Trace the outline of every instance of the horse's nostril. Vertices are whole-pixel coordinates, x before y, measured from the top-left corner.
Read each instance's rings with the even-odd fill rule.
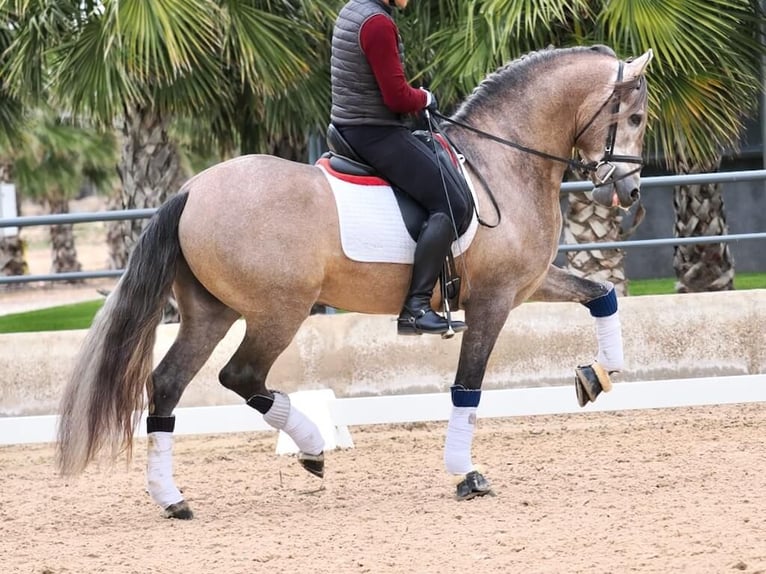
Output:
[[[639,200],[640,196],[640,191],[638,188],[634,188],[630,193],[630,196],[633,201]]]

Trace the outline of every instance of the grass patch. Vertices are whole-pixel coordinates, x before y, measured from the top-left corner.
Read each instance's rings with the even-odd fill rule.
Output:
[[[630,280],[629,285],[629,296],[651,295],[672,294],[676,293],[675,286],[676,282],[676,278],[658,278],[654,279],[646,279]],[[735,290],[762,289],[766,289],[766,273],[737,273],[734,280]]]
[[[766,289],[766,273],[743,273],[739,274],[736,274],[734,281],[736,289],[746,290],[749,289]]]
[[[672,278],[655,278],[651,279],[645,279],[629,280],[628,292],[630,296],[654,295],[663,294],[670,294],[675,293],[675,286],[676,280]]]
[[[91,324],[94,316],[103,304],[105,299],[95,300],[31,311],[0,316],[0,333],[29,332],[52,331],[82,329],[87,329]]]
[[[0,316],[0,333],[53,331],[83,329],[89,328],[96,313],[102,306],[105,299],[96,300],[26,312]],[[629,291],[632,296],[671,294],[675,293],[675,278],[650,279],[630,280]],[[761,289],[766,289],[766,273],[737,273],[735,277],[735,286],[736,290]]]

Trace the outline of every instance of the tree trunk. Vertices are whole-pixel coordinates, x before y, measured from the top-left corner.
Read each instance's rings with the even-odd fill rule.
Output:
[[[567,244],[620,241],[623,237],[621,224],[624,217],[618,208],[607,207],[595,203],[583,192],[570,192],[568,196],[569,204],[564,223],[564,239]],[[599,281],[612,281],[618,295],[628,295],[628,282],[624,269],[625,250],[619,249],[606,249],[608,250],[578,251],[571,251],[566,254],[568,270],[577,276]]]
[[[122,194],[119,199],[111,202],[110,207],[121,209],[141,209],[158,207],[177,191],[186,179],[175,144],[169,140],[167,129],[168,121],[150,109],[144,108],[132,108],[127,110],[123,125],[123,133],[124,139],[118,171],[122,182]],[[110,268],[121,269],[126,266],[129,254],[149,219],[138,219],[133,221],[114,222],[108,226],[107,239],[110,250]]]
[[[25,257],[25,246],[24,242],[19,235],[11,237],[0,238],[0,275],[9,276],[25,275],[29,273],[29,269]],[[5,285],[5,287],[10,287],[14,285]]]
[[[303,142],[298,144],[292,142],[287,138],[275,138],[270,140],[268,146],[269,148],[268,153],[275,156],[297,162],[306,162],[308,158],[308,149],[307,142]]]
[[[680,293],[733,290],[735,270],[728,243],[715,243],[713,244],[688,244],[675,246],[673,263],[677,279],[676,290]],[[674,233],[675,237],[711,236],[728,234],[723,198],[721,193],[720,184],[678,185],[674,190],[674,205],[676,218]],[[713,172],[719,170],[720,160],[708,165],[689,165],[679,161],[678,172],[684,174]]]
[[[124,141],[118,170],[122,184],[122,195],[118,198],[112,198],[109,203],[109,209],[141,209],[158,207],[178,191],[188,177],[182,170],[180,158],[175,145],[169,138],[167,129],[169,121],[150,109],[138,107],[126,110],[123,126]],[[129,254],[150,219],[137,219],[129,221],[112,222],[107,227],[107,242],[109,249],[109,267],[113,269],[124,269],[127,265]],[[176,303],[171,296],[163,313],[163,322],[179,322],[179,315]]]
[[[78,259],[73,230],[73,224],[62,224],[49,226],[52,250],[52,273],[78,272],[82,270],[82,266]],[[51,194],[46,200],[50,214],[60,214],[69,213],[69,204],[62,194]],[[70,280],[66,283],[82,283],[82,280]]]
[[[124,269],[127,261],[127,256],[124,237],[129,229],[128,223],[123,221],[109,221],[105,223],[106,231],[106,240],[108,256],[107,265],[107,269]],[[122,210],[123,201],[121,191],[117,189],[117,192],[108,198],[106,208],[109,211],[115,211]]]
[[[7,276],[11,276],[24,275],[29,273],[29,269],[25,256],[25,244],[19,232],[16,236],[10,237],[5,237],[0,233],[0,275]],[[0,182],[6,183],[11,181],[11,164],[6,161],[0,160]],[[16,284],[2,285],[7,288],[17,286]],[[18,188],[17,191],[17,205],[20,205],[18,198]]]

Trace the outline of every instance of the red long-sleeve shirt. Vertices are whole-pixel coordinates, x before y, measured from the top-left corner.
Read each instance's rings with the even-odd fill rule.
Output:
[[[427,95],[423,90],[412,88],[407,81],[402,66],[398,49],[398,32],[394,22],[383,14],[371,16],[363,25],[360,31],[360,46],[368,61],[381,92],[384,104],[397,114],[414,113],[424,108],[427,101]]]

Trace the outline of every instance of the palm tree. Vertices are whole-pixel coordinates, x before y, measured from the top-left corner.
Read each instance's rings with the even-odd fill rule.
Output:
[[[587,0],[516,2],[505,0],[442,1],[431,4],[453,19],[415,44],[430,47],[427,69],[441,102],[450,103],[462,97],[486,73],[512,58],[549,44],[561,46],[600,42],[612,45],[623,58],[653,48],[655,52],[651,76],[651,110],[653,117],[647,143],[649,154],[664,158],[670,169],[695,171],[717,164],[722,148],[735,143],[742,130],[742,120],[757,104],[759,54],[764,52],[756,40],[758,6],[756,0],[683,0],[678,2],[615,0]],[[581,242],[622,237],[622,218],[611,210],[595,210],[582,194],[570,194],[565,236]],[[720,191],[699,191],[691,188],[676,191],[676,205],[686,211],[678,215],[678,233],[709,234],[725,228]],[[577,273],[611,279],[624,292],[627,287],[620,249],[598,252],[571,252],[568,256],[570,268]],[[725,277],[728,248],[694,246],[676,250],[677,261],[685,261],[686,271],[678,270],[683,282],[703,277],[693,271],[703,261],[721,261],[721,272]],[[722,256],[700,255],[709,249]],[[724,282],[706,281],[709,288]],[[708,193],[714,200],[704,201]]]
[[[13,142],[20,136],[23,117],[23,108],[20,100],[11,94],[4,74],[0,73],[0,184],[12,183],[12,163],[7,153],[13,146]],[[28,267],[24,254],[24,245],[19,233],[12,236],[6,234],[5,229],[0,229],[0,275],[22,275],[28,273]],[[0,71],[4,67],[7,61],[7,50],[13,39],[13,34],[11,14],[4,6],[0,5]]]
[[[528,52],[552,45],[560,46],[588,42],[580,23],[593,20],[592,0],[538,0],[523,2],[508,0],[440,0],[436,2],[415,3],[406,19],[412,19],[411,23],[402,26],[403,34],[414,34],[406,45],[420,48],[417,57],[407,59],[418,66],[420,73],[429,76],[443,106],[449,107],[466,97],[487,74],[502,65]]]
[[[681,293],[727,290],[733,290],[735,269],[728,243],[680,245],[675,247],[673,263],[677,278],[676,290]],[[726,235],[728,231],[720,184],[677,185],[674,190],[673,203],[676,216],[674,228],[676,237],[686,237],[712,235]],[[675,164],[677,172],[686,174],[718,171],[720,162],[708,164],[698,163],[691,165],[681,160],[676,160]]]
[[[24,253],[25,249],[25,244],[19,233],[12,235],[6,235],[5,228],[0,231],[0,275],[8,276],[23,275],[27,274],[29,269]],[[12,164],[8,158],[0,154],[0,184],[6,184],[12,182]],[[18,205],[18,196],[15,203]]]
[[[717,170],[724,148],[735,148],[743,130],[743,120],[756,111],[760,86],[760,58],[764,48],[758,40],[759,24],[764,19],[755,0],[686,0],[678,3],[659,3],[650,10],[642,10],[636,3],[612,1],[602,15],[610,24],[605,27],[605,38],[626,47],[652,46],[657,54],[652,72],[653,96],[652,108],[657,116],[649,142],[651,155],[664,158],[665,166],[678,173],[699,173]],[[734,265],[727,243],[716,244],[676,246],[674,255],[678,292],[733,289]],[[676,211],[675,235],[679,237],[727,234],[727,228],[722,195],[718,183],[691,186],[677,186],[674,191],[674,204]]]
[[[63,0],[53,3],[37,0],[17,5],[18,32],[10,47],[7,71],[17,91],[30,87],[39,98],[49,78],[55,103],[105,126],[117,122],[124,136],[118,169],[122,184],[120,208],[156,207],[179,188],[189,174],[183,170],[176,144],[170,137],[171,125],[176,118],[195,118],[200,132],[218,145],[232,149],[252,134],[245,132],[240,119],[246,110],[261,109],[264,100],[276,101],[309,75],[315,46],[322,35],[314,26],[331,2],[305,0],[290,2],[223,0],[166,0],[162,2],[139,2]],[[146,221],[135,220],[122,231],[126,248],[114,258],[119,268]],[[37,71],[30,71],[30,62],[39,63]]]
[[[109,132],[100,132],[75,125],[68,119],[49,111],[37,110],[32,114],[21,145],[14,150],[14,169],[19,187],[23,196],[42,202],[51,214],[69,213],[69,200],[76,196],[85,182],[91,183],[96,189],[110,185],[117,156],[117,149],[114,135]],[[52,250],[52,272],[59,273],[81,271],[81,265],[78,261],[72,224],[57,224],[49,227]]]

